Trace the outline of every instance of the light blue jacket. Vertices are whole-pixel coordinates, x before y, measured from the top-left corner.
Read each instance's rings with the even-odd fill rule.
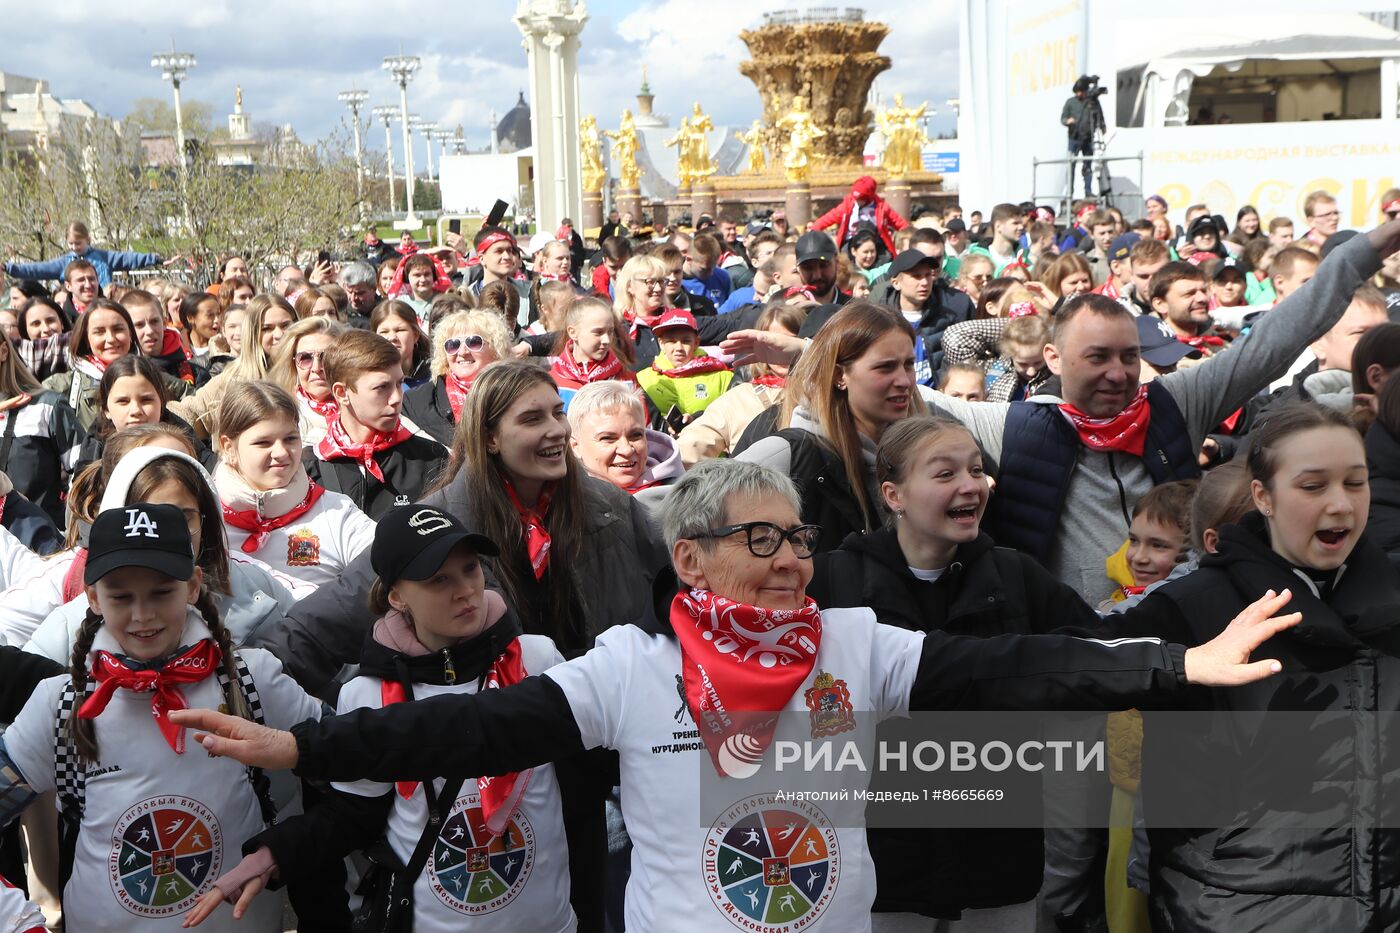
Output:
[[[18,279],[43,280],[61,280],[68,265],[76,258],[83,258],[93,265],[97,273],[99,284],[104,290],[110,286],[113,272],[138,270],[161,264],[163,260],[158,254],[110,250],[91,247],[81,256],[70,250],[56,259],[34,262],[6,262],[4,268],[5,274]]]

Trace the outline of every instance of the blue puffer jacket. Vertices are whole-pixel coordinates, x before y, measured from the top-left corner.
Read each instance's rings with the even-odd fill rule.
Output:
[[[5,262],[4,272],[13,278],[36,280],[61,280],[68,265],[78,257],[91,263],[95,268],[100,286],[105,289],[110,286],[113,272],[132,271],[161,264],[163,260],[158,254],[111,250],[91,247],[80,256],[71,250],[54,259],[34,262]]]

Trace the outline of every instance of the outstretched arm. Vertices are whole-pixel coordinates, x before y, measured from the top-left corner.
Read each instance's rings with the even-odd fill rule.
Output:
[[[1277,616],[1292,594],[1269,591],[1237,616],[1215,639],[1190,649],[1155,638],[1088,639],[1065,636],[1000,636],[988,639],[963,638],[935,631],[927,635],[911,695],[910,709],[1122,709],[1137,706],[1161,706],[1161,699],[1187,685],[1237,686],[1263,679],[1281,670],[1279,661],[1268,659],[1250,662],[1251,653],[1268,639],[1301,620],[1301,613]]]
[[[293,768],[304,777],[345,782],[364,779],[379,781],[428,780],[449,774],[494,775],[530,768],[585,749],[565,693],[546,676],[534,676],[509,687],[473,695],[451,694],[374,710],[366,709],[300,724],[287,733],[209,710],[191,709],[172,712],[173,721],[203,731],[198,739],[207,751],[271,770]]]
[[[71,257],[59,257],[54,259],[30,262],[18,262],[12,261],[5,263],[4,270],[7,275],[13,278],[31,280],[59,280]]]

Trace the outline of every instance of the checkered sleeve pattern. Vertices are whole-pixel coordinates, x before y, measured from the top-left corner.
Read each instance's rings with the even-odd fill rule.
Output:
[[[947,328],[942,337],[946,365],[967,364],[983,364],[1000,356],[999,344],[1006,322],[1005,318],[986,318],[955,323]]]

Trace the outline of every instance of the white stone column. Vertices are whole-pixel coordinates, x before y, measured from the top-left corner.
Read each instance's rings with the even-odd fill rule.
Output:
[[[582,215],[581,172],[578,133],[579,114],[577,56],[580,43],[579,36],[588,17],[583,0],[519,0],[515,21],[522,34],[529,67],[532,148],[534,152],[534,190],[536,219],[540,229],[554,230],[565,215],[577,221]]]

